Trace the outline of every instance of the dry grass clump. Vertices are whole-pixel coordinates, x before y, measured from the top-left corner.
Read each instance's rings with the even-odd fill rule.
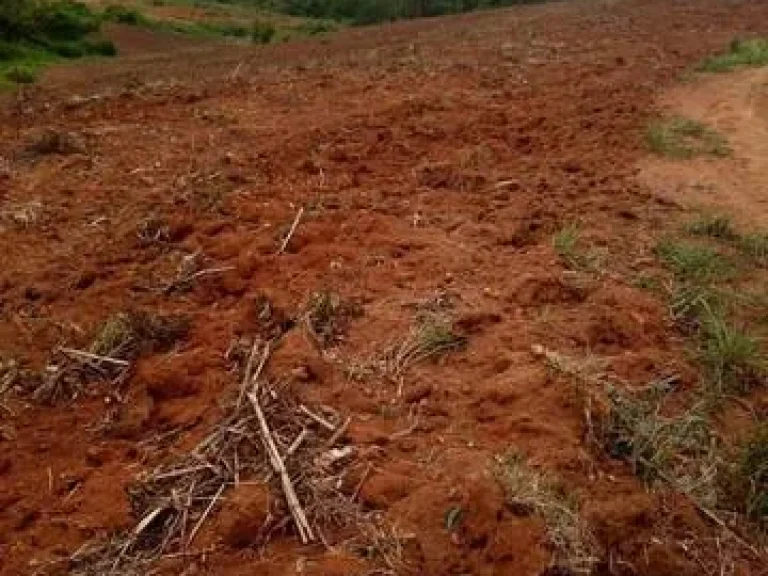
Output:
[[[581,227],[579,223],[572,222],[564,226],[555,233],[552,240],[554,250],[565,267],[571,270],[590,271],[598,271],[602,265],[602,255],[592,248],[586,246],[582,237]]]
[[[66,155],[82,153],[86,153],[86,147],[85,140],[82,135],[72,132],[65,132],[53,129],[48,129],[37,135],[26,147],[25,150],[26,155],[33,157],[37,156],[56,155]]]
[[[140,221],[136,233],[139,240],[143,245],[148,245],[169,242],[171,234],[169,225],[164,219],[154,216],[150,216]]]
[[[684,466],[690,463],[692,458],[697,458],[707,453],[711,442],[708,422],[702,406],[697,406],[677,416],[666,416],[662,413],[663,399],[668,391],[662,386],[652,386],[638,394],[632,395],[609,386],[602,404],[595,403],[589,413],[589,428],[594,438],[611,457],[627,461],[638,476],[649,483],[659,478],[666,480],[685,473]]]
[[[598,545],[589,528],[581,517],[576,502],[555,482],[546,474],[530,467],[520,455],[512,454],[498,458],[496,472],[506,494],[507,503],[516,514],[523,515],[537,515],[544,521],[552,551],[552,573],[591,574],[600,558]]]
[[[41,200],[32,200],[24,202],[10,203],[5,204],[0,210],[0,222],[4,222],[12,226],[17,229],[27,230],[33,228],[39,224],[43,218],[44,208]]]
[[[413,366],[428,359],[437,357],[465,346],[468,338],[455,332],[451,323],[447,319],[432,315],[427,315],[419,320],[406,336],[386,349],[379,362],[379,366],[384,375],[394,379],[399,379]]]
[[[179,340],[185,337],[189,329],[189,319],[179,316],[158,316],[143,312],[135,311],[111,315],[97,331],[88,347],[84,350],[62,346],[57,348],[42,377],[36,381],[29,391],[34,399],[42,402],[51,403],[76,397],[82,392],[88,382],[110,380],[115,386],[125,379],[133,363],[140,355],[168,350]]]
[[[324,291],[314,293],[307,304],[304,316],[304,323],[311,337],[321,346],[328,346],[338,342],[342,339],[343,333],[351,319],[362,314],[361,308],[353,303],[342,300],[340,296],[332,292]]]

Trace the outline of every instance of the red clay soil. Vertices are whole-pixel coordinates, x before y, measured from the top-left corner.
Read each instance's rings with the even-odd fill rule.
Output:
[[[550,567],[551,549],[541,519],[509,510],[492,472],[495,457],[513,450],[553,476],[577,499],[602,551],[595,574],[670,575],[705,574],[719,563],[718,530],[684,498],[661,489],[650,493],[626,466],[585,444],[583,409],[570,383],[552,375],[531,348],[539,344],[566,354],[599,356],[610,373],[636,386],[672,369],[683,375],[683,387],[696,385],[682,338],[668,322],[663,302],[632,285],[634,274],[648,264],[650,244],[677,216],[676,207],[636,179],[636,164],[645,155],[642,136],[660,90],[675,83],[684,70],[740,35],[768,32],[768,2],[631,0],[570,2],[346,31],[327,41],[261,48],[220,46],[55,70],[29,93],[20,121],[10,96],[3,105],[0,144],[0,354],[40,371],[58,343],[84,348],[100,323],[116,312],[132,310],[189,316],[192,331],[172,352],[141,357],[119,400],[97,385],[74,401],[44,407],[22,396],[6,400],[11,413],[0,412],[0,573],[9,575],[67,571],[65,559],[84,543],[136,525],[125,490],[139,473],[188,449],[223,417],[221,402],[239,383],[225,355],[234,338],[257,334],[263,298],[287,318],[296,317],[316,292],[331,291],[360,308],[339,343],[320,351],[297,327],[286,334],[266,370],[271,379],[290,379],[304,403],[328,405],[352,419],[346,438],[370,467],[358,497],[403,536],[403,573],[531,575],[567,573]],[[302,546],[290,530],[262,545],[226,537],[226,507],[214,512],[201,539],[214,547],[206,556],[166,560],[157,567],[164,574],[373,574],[378,563],[340,547]],[[468,340],[466,348],[412,369],[399,388],[375,378],[349,379],[352,361],[367,358],[410,329],[418,312],[437,308],[450,315]],[[585,236],[607,254],[603,275],[579,275],[565,271],[551,247],[552,232],[578,219]],[[184,256],[196,252],[208,267],[227,267],[181,293],[162,291]],[[29,148],[47,128],[70,134],[62,154],[41,154]],[[734,574],[765,574],[765,564],[731,543]],[[150,219],[166,226],[162,242],[143,242],[137,234]],[[284,255],[276,247],[301,205],[306,212]],[[169,445],[149,450],[145,441],[179,427],[184,433]],[[460,506],[464,514],[458,530],[446,530],[446,511]]]

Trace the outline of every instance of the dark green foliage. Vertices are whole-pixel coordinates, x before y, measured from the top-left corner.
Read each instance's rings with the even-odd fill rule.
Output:
[[[135,9],[124,6],[123,5],[111,4],[106,7],[102,14],[102,18],[107,21],[130,25],[139,25],[145,23],[146,19],[142,13]]]
[[[273,8],[295,15],[350,21],[356,24],[367,24],[407,18],[434,16],[467,12],[479,9],[524,4],[538,3],[544,0],[282,0],[274,3]]]
[[[77,58],[89,55],[114,55],[117,51],[111,42],[98,39],[97,35],[102,19],[84,4],[71,0],[40,1],[36,0],[0,0],[0,73],[5,80],[18,84],[32,82],[35,76],[35,70],[55,58]]]
[[[265,44],[269,44],[273,39],[276,33],[274,25],[269,22],[257,19],[253,23],[251,33],[251,37],[254,43]]]

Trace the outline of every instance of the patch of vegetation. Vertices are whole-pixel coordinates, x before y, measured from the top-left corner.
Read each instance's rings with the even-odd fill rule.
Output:
[[[343,301],[338,294],[326,291],[312,294],[305,313],[305,323],[310,334],[320,345],[327,346],[337,342],[341,339],[343,333],[351,318],[358,316],[362,313],[361,309],[353,303]]]
[[[89,55],[112,56],[117,52],[112,43],[97,37],[101,22],[100,18],[84,4],[71,0],[57,0],[50,2],[34,0],[3,0],[0,11],[0,78],[8,83],[25,84],[34,82],[37,69],[60,58],[78,58]]]
[[[754,67],[768,65],[768,39],[760,38],[746,40],[734,39],[731,43],[727,52],[706,59],[697,67],[697,71],[706,72],[725,72],[744,67]]]
[[[145,15],[135,8],[117,4],[110,4],[102,11],[102,18],[106,21],[129,25],[137,25],[146,24],[148,21]]]
[[[553,568],[547,573],[591,574],[598,560],[598,546],[589,528],[581,517],[575,500],[566,493],[564,489],[545,474],[530,467],[520,455],[514,453],[497,458],[496,475],[504,490],[508,505],[514,513],[525,516],[536,515],[544,521],[550,543],[553,549]]]
[[[768,266],[768,234],[764,233],[756,233],[737,237],[737,245],[741,252],[748,257],[755,263],[761,266]]]
[[[768,425],[763,424],[745,444],[740,454],[737,478],[741,480],[742,487],[747,488],[743,491],[744,497],[744,511],[751,518],[759,522],[762,528],[768,528]]]
[[[134,311],[125,313],[120,313],[110,316],[100,327],[93,339],[88,351],[97,355],[126,360],[132,360],[142,353],[167,351],[178,341],[186,337],[190,326],[189,318],[181,316],[158,316],[144,312]]]
[[[538,3],[545,0],[365,0],[271,0],[261,4],[268,4],[278,10],[292,15],[348,21],[358,25],[402,19],[434,16],[459,13],[506,6]]]
[[[252,23],[251,34],[251,38],[254,43],[263,44],[268,44],[273,41],[277,31],[273,24],[263,20],[257,19]]]
[[[676,286],[672,289],[670,301],[670,310],[674,319],[683,327],[694,329],[700,328],[701,319],[711,314],[723,314],[726,303],[726,299],[722,293],[707,284],[689,283],[685,282]]]
[[[577,223],[571,223],[566,225],[555,233],[552,240],[554,250],[564,265],[568,268],[574,270],[596,270],[599,266],[599,257],[595,252],[584,249],[581,234],[581,226]]]
[[[728,278],[733,273],[733,268],[730,262],[718,251],[707,246],[665,239],[656,246],[656,253],[675,273],[679,280],[688,281],[704,282],[716,279]]]
[[[680,117],[674,117],[668,119],[655,121],[649,125],[646,134],[646,142],[651,150],[660,155],[676,159],[687,159],[695,156],[704,155],[723,157],[730,154],[730,149],[725,138],[716,131],[700,122],[691,119]]]
[[[663,398],[667,391],[661,387],[652,387],[638,395],[631,395],[612,387],[607,389],[607,404],[595,423],[590,423],[590,428],[607,453],[613,457],[627,461],[639,477],[650,483],[660,477],[668,479],[677,459],[699,455],[708,444],[709,433],[707,420],[697,408],[677,417],[664,417],[661,412]]]
[[[688,230],[691,234],[730,241],[739,237],[734,228],[731,220],[728,216],[722,215],[713,215],[703,215],[689,225]]]
[[[709,381],[718,395],[731,392],[745,393],[763,382],[765,375],[765,360],[755,339],[732,325],[722,315],[710,314],[702,324],[701,337],[701,359],[709,373]]]

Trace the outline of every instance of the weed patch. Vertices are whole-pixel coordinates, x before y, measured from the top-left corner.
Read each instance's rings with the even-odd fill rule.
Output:
[[[741,252],[756,264],[763,267],[768,266],[768,234],[764,233],[755,233],[739,237],[737,240],[737,245]]]
[[[580,516],[575,500],[547,475],[532,468],[516,453],[497,458],[496,474],[505,492],[508,506],[516,513],[524,516],[535,515],[541,518],[545,523],[549,540],[553,550],[552,568],[548,573],[590,574],[598,560],[598,546],[587,525]]]
[[[576,223],[572,223],[565,226],[555,233],[552,241],[554,250],[562,262],[568,269],[577,270],[595,270],[599,268],[600,260],[599,256],[595,252],[584,248],[581,236],[581,227]]]
[[[723,317],[717,314],[709,313],[702,324],[701,337],[701,359],[709,374],[709,381],[718,395],[731,392],[746,393],[763,382],[765,374],[765,361],[756,340],[732,325]]]
[[[686,455],[699,455],[707,443],[708,436],[706,419],[696,410],[691,410],[678,417],[666,417],[661,414],[663,396],[667,391],[653,386],[638,396],[633,396],[610,386],[607,390],[607,401],[598,417],[597,423],[590,423],[590,427],[600,444],[611,457],[626,460],[641,479],[650,483],[674,468],[676,459]]]
[[[738,238],[738,234],[734,228],[730,218],[723,215],[703,215],[688,226],[688,230],[691,234],[699,236],[709,237],[721,240],[731,241]]]
[[[361,315],[362,311],[359,306],[343,301],[337,294],[329,292],[319,292],[312,295],[308,304],[305,314],[305,323],[312,338],[322,346],[327,346],[338,342],[342,337],[343,333],[351,318]]]
[[[733,272],[733,268],[730,262],[718,251],[706,246],[670,240],[664,240],[657,245],[656,254],[672,269],[679,280],[688,281],[705,282],[717,279],[727,279]]]
[[[736,39],[732,41],[727,52],[707,58],[698,66],[696,70],[702,72],[711,72],[713,73],[730,71],[738,68],[763,66],[768,64],[768,39],[756,38],[757,39],[742,40]]]
[[[650,150],[660,155],[676,159],[685,159],[701,155],[723,157],[730,154],[730,150],[725,139],[717,131],[697,121],[681,117],[675,117],[670,119],[656,121],[650,124],[646,133],[646,141]]]

